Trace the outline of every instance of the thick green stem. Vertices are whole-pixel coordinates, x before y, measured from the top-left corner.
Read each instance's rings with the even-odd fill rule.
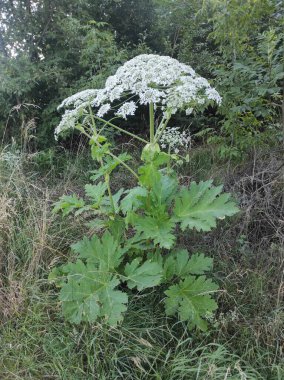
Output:
[[[169,121],[170,121],[170,117],[168,117],[163,124],[161,123],[155,136],[155,142],[158,142],[163,132],[167,126]]]
[[[168,150],[169,160],[167,164],[167,171],[169,175],[170,168],[171,154],[171,145],[169,144]]]
[[[139,179],[138,175],[131,169],[129,165],[128,165],[123,161],[119,159],[120,158],[110,152],[108,152],[109,155],[116,160],[122,165],[137,179]]]
[[[97,135],[96,124],[94,119],[94,115],[92,111],[91,105],[89,103],[89,111],[91,116],[91,120],[94,134]]]
[[[109,174],[106,174],[105,176],[105,180],[107,187],[110,200],[111,206],[113,210],[114,215],[116,212],[114,203],[111,191],[110,185]]]
[[[114,124],[103,119],[97,116],[94,116],[95,119],[100,121],[120,131],[146,144],[148,143],[148,141],[127,131],[119,127]]]
[[[150,121],[149,119],[150,125],[150,142],[151,144],[154,143],[154,133],[155,135],[154,126],[154,107],[153,103],[150,103],[149,106],[149,117]]]
[[[134,170],[131,169],[129,165],[128,165],[123,161],[119,159],[119,157],[110,152],[106,153],[116,160],[122,165],[137,179],[139,179],[138,175],[136,174]],[[83,131],[80,131],[91,140],[92,138],[87,132]],[[102,145],[96,141],[96,145],[100,147],[102,147]]]

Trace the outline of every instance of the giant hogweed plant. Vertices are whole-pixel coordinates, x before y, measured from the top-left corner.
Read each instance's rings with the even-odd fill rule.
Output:
[[[170,316],[177,314],[180,320],[186,321],[191,328],[197,327],[204,331],[207,327],[207,317],[218,308],[213,296],[218,287],[206,274],[212,267],[212,259],[200,253],[191,253],[177,245],[177,236],[180,230],[184,231],[195,230],[203,232],[209,231],[216,226],[216,220],[235,214],[237,209],[229,194],[222,193],[222,186],[213,186],[212,181],[192,182],[189,187],[181,186],[170,163],[180,158],[174,153],[161,151],[159,143],[172,115],[181,110],[188,114],[213,102],[221,102],[220,96],[205,79],[197,75],[192,68],[171,58],[154,55],[140,55],[124,64],[115,74],[107,79],[104,89],[83,91],[64,100],[60,107],[68,108],[55,132],[56,137],[74,127],[89,138],[92,157],[100,166],[91,176],[92,183],[85,186],[85,200],[76,196],[64,196],[55,204],[54,212],[62,211],[65,216],[73,211],[77,215],[85,212],[94,215],[90,225],[97,232],[90,238],[85,237],[71,247],[76,256],[73,261],[54,269],[49,277],[59,285],[63,314],[73,323],[103,321],[112,326],[122,321],[127,305],[129,291],[142,291],[148,288],[162,287],[165,296],[160,300],[164,303],[166,314]],[[129,155],[124,153],[117,156],[113,153],[104,133],[106,126],[122,131],[144,143],[141,158],[141,164],[137,172],[128,165]],[[114,124],[114,118],[132,116],[140,104],[149,106],[149,142],[123,129]],[[111,174],[118,165],[123,165],[136,180],[137,185],[129,189],[120,189],[114,194],[111,190]],[[114,117],[106,121],[106,115],[112,112]],[[160,123],[156,122],[155,115],[160,115]]]

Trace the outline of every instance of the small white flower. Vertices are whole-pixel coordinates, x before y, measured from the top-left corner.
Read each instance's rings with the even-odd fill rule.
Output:
[[[66,108],[72,105],[75,105],[73,106],[77,107],[86,102],[90,101],[95,97],[97,96],[98,89],[88,89],[83,91],[82,91],[75,94],[65,99],[57,108],[57,110],[60,110],[62,108]]]
[[[126,99],[135,96],[137,103],[142,105],[146,104],[153,103],[155,108],[160,107],[165,115],[169,118],[179,110],[185,109],[187,115],[191,114],[196,105],[204,105],[204,107],[212,101],[220,104],[221,98],[217,91],[211,87],[209,83],[206,79],[201,77],[189,66],[182,63],[171,57],[151,54],[142,54],[128,61],[117,70],[115,74],[111,76],[106,80],[105,87],[99,90],[91,89],[82,91],[64,100],[58,108],[73,106],[73,112],[72,117],[68,114],[63,115],[62,121],[56,130],[57,134],[66,129],[68,125],[72,128],[82,114],[82,110],[88,111],[89,105],[98,108],[97,114],[102,116],[106,114],[113,102],[121,98]],[[128,101],[117,110],[116,114],[125,118],[130,115],[134,115],[137,105],[132,101]]]
[[[115,114],[115,115],[120,116],[122,116],[125,120],[128,115],[134,115],[137,108],[137,107],[134,101],[129,101],[131,102],[125,102],[118,110]]]
[[[109,103],[105,103],[107,104],[102,105],[99,109],[97,113],[98,118],[99,117],[102,117],[110,110],[111,106]]]
[[[119,99],[121,95],[123,92],[123,88],[122,86],[118,86],[114,88],[114,89],[110,91],[109,96],[109,100],[112,102],[117,99]]]
[[[147,104],[152,103],[156,104],[161,102],[161,101],[165,95],[165,92],[150,88],[145,91],[140,93],[139,95],[141,104]]]
[[[62,117],[62,118],[59,124],[56,128],[54,133],[55,135],[55,139],[57,140],[60,133],[66,130],[70,129],[74,129],[77,123],[79,118],[84,115],[86,115],[85,108],[87,108],[87,103],[82,103],[82,105],[72,110],[66,110]]]
[[[96,97],[95,96],[92,100],[92,106],[98,107],[104,102],[109,99],[106,93],[105,89],[99,89],[101,90],[97,90]]]
[[[180,128],[178,127],[171,127],[173,128],[167,127],[164,131],[160,139],[161,147],[163,149],[168,148],[172,151],[174,151],[177,155],[180,151],[180,148],[185,149],[189,148],[190,147],[191,139],[189,132],[183,131],[185,132],[180,132]]]

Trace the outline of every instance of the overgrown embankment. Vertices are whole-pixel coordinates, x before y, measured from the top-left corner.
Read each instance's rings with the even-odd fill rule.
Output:
[[[220,225],[218,229],[201,237],[198,233],[180,235],[179,240],[189,251],[197,250],[213,257],[215,278],[221,289],[217,296],[219,309],[207,333],[191,332],[184,325],[173,318],[166,318],[151,291],[131,296],[129,311],[122,325],[112,330],[101,325],[75,327],[63,321],[57,299],[57,289],[47,283],[47,277],[50,270],[56,263],[66,261],[70,256],[69,246],[86,232],[83,220],[70,217],[67,221],[51,214],[52,204],[61,194],[74,192],[79,194],[91,168],[86,153],[82,152],[75,155],[64,153],[46,157],[43,153],[30,156],[3,151],[0,160],[0,195],[1,281],[0,285],[1,341],[0,369],[3,379],[141,379],[279,379],[284,377],[283,364],[283,287],[284,235],[283,156],[281,151],[259,152],[242,164],[218,163],[213,153],[200,148],[192,151],[190,163],[180,169],[180,182],[213,178],[216,183],[224,182],[226,191],[231,191],[240,204],[242,210],[237,217]],[[127,186],[127,178],[123,171],[116,175],[113,186]]]

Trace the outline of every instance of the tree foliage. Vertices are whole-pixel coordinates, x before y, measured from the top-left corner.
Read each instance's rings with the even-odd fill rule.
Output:
[[[36,136],[41,146],[47,146],[47,136],[52,143],[51,134],[58,120],[56,106],[62,98],[93,83],[99,86],[115,67],[127,58],[127,54],[124,48],[118,48],[113,35],[106,23],[93,21],[97,18],[97,13],[89,10],[89,1],[80,2],[74,1],[68,2],[63,0],[55,2],[41,0],[36,2],[24,1],[4,1],[0,20],[2,41],[0,55],[0,95],[1,124],[6,126],[5,135],[9,137],[18,135],[26,128],[30,120],[34,120],[34,126],[37,130]]]
[[[194,118],[177,116],[174,120],[175,124],[186,125],[191,124],[191,130],[199,136],[200,128],[205,131],[202,136],[207,138],[208,143],[216,145],[222,157],[240,158],[254,146],[277,143],[281,140],[284,127],[283,86],[283,8],[278,0],[252,0],[232,1],[218,0],[194,1],[149,0],[145,1],[107,0],[54,1],[44,0],[2,0],[0,16],[0,132],[5,141],[10,142],[12,137],[26,146],[46,146],[54,143],[50,133],[58,121],[56,106],[66,96],[90,86],[101,87],[106,77],[115,71],[118,65],[139,53],[152,51],[173,56],[196,68],[197,72],[213,80],[223,99],[223,105],[217,114],[213,107],[204,114]]]

